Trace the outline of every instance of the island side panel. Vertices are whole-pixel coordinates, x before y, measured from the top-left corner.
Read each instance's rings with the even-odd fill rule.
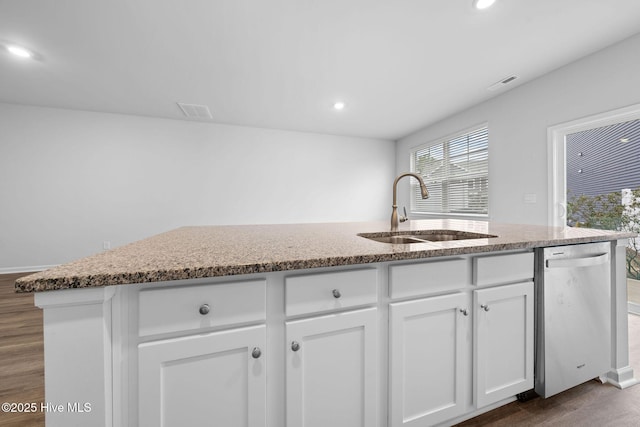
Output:
[[[611,316],[612,332],[612,369],[607,375],[607,381],[619,388],[623,389],[636,384],[640,381],[634,378],[634,372],[629,363],[628,317],[626,265],[626,248],[628,243],[627,239],[621,239],[612,241],[612,255],[613,255],[611,272],[612,276],[611,285],[611,306],[612,312]]]
[[[35,305],[43,309],[45,353],[45,408],[46,426],[51,427],[67,427],[72,426],[95,427],[109,427],[113,425],[112,353],[111,336],[111,302],[115,291],[113,287],[100,288],[77,289],[35,293]]]

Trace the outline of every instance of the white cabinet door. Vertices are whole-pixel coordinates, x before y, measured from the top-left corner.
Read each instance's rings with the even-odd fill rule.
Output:
[[[378,425],[377,391],[378,387],[377,373],[378,333],[376,308],[367,309],[287,322],[286,327],[287,344],[286,367],[286,405],[287,427],[374,427]]]
[[[471,342],[470,332],[471,328],[469,298],[468,294],[456,294],[433,297],[407,302],[390,304],[390,423],[392,427],[409,426],[430,426],[462,414],[467,409],[469,374],[466,366],[470,364]]]
[[[264,325],[141,344],[139,348],[139,422],[141,427],[223,426],[228,427],[264,427],[266,418],[265,381],[266,358],[265,353],[266,327]]]
[[[475,400],[478,408],[482,407],[533,388],[534,327],[533,282],[500,286],[474,291],[474,322],[475,326],[474,367]]]

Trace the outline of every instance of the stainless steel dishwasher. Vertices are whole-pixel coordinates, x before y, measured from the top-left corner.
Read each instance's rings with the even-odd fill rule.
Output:
[[[611,305],[610,242],[595,243],[537,249],[536,284],[536,333],[535,392],[545,398],[602,375],[609,371],[611,366]]]

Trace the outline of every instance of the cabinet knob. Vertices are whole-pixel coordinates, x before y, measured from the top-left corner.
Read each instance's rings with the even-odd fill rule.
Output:
[[[202,315],[207,315],[210,311],[210,307],[208,304],[204,304],[199,307],[199,313]]]
[[[489,304],[482,304],[484,305],[479,306],[485,310],[483,311],[489,311],[490,309],[488,305]]]
[[[460,309],[460,311],[464,316],[468,316],[468,311],[465,307],[465,309]]]
[[[251,354],[254,359],[256,359],[260,358],[261,354],[261,349],[258,347],[254,347]]]
[[[296,352],[300,349],[300,345],[297,341],[293,341],[291,344],[291,347],[292,351]]]
[[[341,292],[337,289],[333,289],[332,291],[333,297],[337,299],[341,297]]]

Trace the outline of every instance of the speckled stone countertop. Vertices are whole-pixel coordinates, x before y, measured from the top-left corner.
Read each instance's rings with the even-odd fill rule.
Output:
[[[452,220],[413,220],[400,226],[400,231],[442,229],[494,235],[498,237],[409,244],[387,244],[360,237],[359,233],[388,232],[389,222],[336,223],[314,224],[218,226],[192,226],[180,228],[18,279],[15,285],[17,292],[28,292],[75,288],[93,287],[234,275],[425,258],[463,254],[539,247],[620,239],[634,236],[630,233],[578,228],[558,228],[529,225],[502,224],[480,221]]]

